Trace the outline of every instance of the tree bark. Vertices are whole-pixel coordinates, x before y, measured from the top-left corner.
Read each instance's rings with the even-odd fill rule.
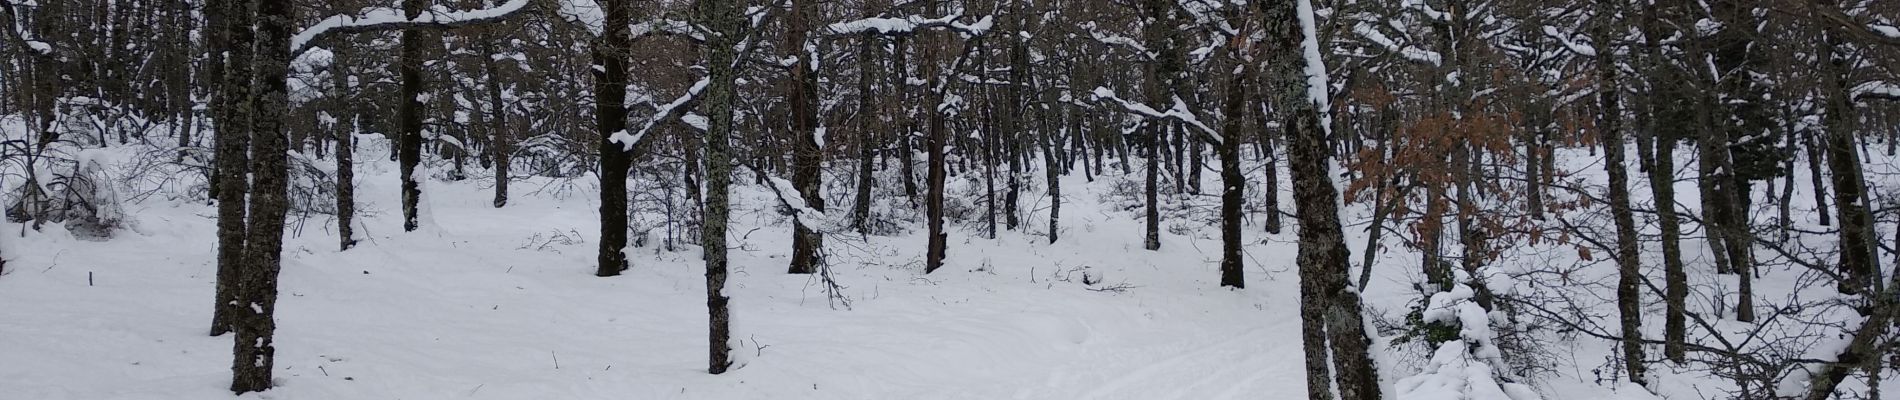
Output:
[[[599,135],[601,204],[599,210],[601,230],[598,250],[596,276],[605,277],[616,276],[629,267],[625,252],[628,234],[628,213],[627,182],[631,159],[627,144],[612,141],[613,134],[625,132],[627,112],[625,107],[628,53],[630,49],[629,24],[631,3],[625,1],[605,1],[603,5],[605,28],[592,52],[595,80],[597,131]]]
[[[1873,222],[1865,201],[1866,191],[1859,153],[1856,149],[1854,106],[1848,97],[1847,57],[1838,50],[1838,32],[1828,32],[1825,39],[1827,60],[1823,62],[1823,81],[1826,100],[1824,122],[1829,173],[1833,185],[1835,210],[1840,220],[1839,235],[1840,260],[1839,271],[1844,280],[1838,282],[1837,289],[1842,294],[1868,293],[1878,276],[1872,239]]]
[[[1328,158],[1331,151],[1321,117],[1323,109],[1309,93],[1308,78],[1303,71],[1307,63],[1321,60],[1302,60],[1303,43],[1317,27],[1303,27],[1297,21],[1313,21],[1312,6],[1305,0],[1257,3],[1270,55],[1265,90],[1279,107],[1288,143],[1289,162],[1300,229],[1297,261],[1301,282],[1301,313],[1303,321],[1303,338],[1307,357],[1308,395],[1311,400],[1333,399],[1328,387],[1337,387],[1339,400],[1379,400],[1379,379],[1370,358],[1370,340],[1365,329],[1359,295],[1347,285],[1348,255],[1338,214],[1339,200]],[[1334,361],[1330,371],[1324,363],[1327,359]]]
[[[258,0],[257,5],[257,47],[256,80],[254,84],[254,120],[252,163],[254,180],[251,189],[248,229],[242,269],[238,287],[241,305],[233,316],[232,325],[235,332],[232,391],[238,394],[269,390],[274,362],[274,312],[285,222],[288,205],[288,142],[284,120],[290,109],[286,79],[290,70],[290,39],[295,21],[294,6],[290,0]]]
[[[1642,312],[1640,291],[1642,278],[1636,227],[1631,206],[1622,125],[1621,91],[1614,51],[1606,51],[1596,56],[1597,90],[1601,119],[1598,125],[1603,141],[1610,205],[1616,230],[1615,255],[1619,269],[1619,277],[1616,292],[1620,320],[1622,353],[1627,374],[1632,382],[1642,386],[1648,385],[1641,329]],[[1596,43],[1608,43],[1613,28],[1609,21],[1601,21],[1595,30]],[[1599,0],[1598,5],[1599,11],[1614,11],[1614,6],[1607,0]]]
[[[254,1],[229,1],[220,13],[222,18],[218,25],[226,32],[220,37],[227,48],[215,49],[211,53],[226,54],[228,63],[219,70],[223,82],[218,89],[218,97],[212,111],[218,115],[215,142],[217,161],[215,165],[218,206],[218,275],[213,318],[210,335],[217,336],[230,331],[238,299],[238,285],[246,241],[246,195],[248,191],[249,152],[252,121],[252,99],[250,91],[252,79],[252,64]]]
[[[334,100],[338,111],[344,115],[333,129],[336,136],[334,146],[336,169],[336,179],[335,188],[339,245],[339,251],[347,251],[357,243],[354,234],[355,209],[354,194],[354,135],[358,130],[359,115],[351,109],[348,69],[340,58],[334,62],[331,72]],[[338,45],[339,50],[347,49],[346,45]],[[349,54],[346,50],[338,54]]]
[[[502,78],[496,61],[490,58],[482,62],[487,77],[486,87],[489,100],[492,125],[489,148],[493,160],[494,186],[492,205],[496,208],[504,207],[509,199],[509,185],[511,180],[512,154],[514,150],[514,132],[509,123],[508,117],[509,111],[502,98]],[[485,54],[496,54],[493,48],[493,40],[484,35],[482,46]]]
[[[947,254],[947,235],[944,226],[945,176],[946,172],[945,145],[947,134],[943,112],[940,108],[947,85],[937,72],[937,51],[941,44],[937,39],[919,44],[923,47],[920,69],[927,83],[925,94],[927,98],[924,103],[928,119],[926,143],[928,154],[927,184],[925,202],[928,231],[925,273],[930,273],[942,267]],[[926,0],[927,15],[935,15],[940,7],[938,0]]]
[[[714,34],[708,35],[707,62],[709,81],[705,101],[709,127],[706,138],[707,188],[702,237],[706,265],[707,301],[709,316],[709,374],[723,374],[731,365],[729,298],[723,292],[727,275],[728,263],[726,239],[730,214],[729,190],[731,174],[729,137],[734,130],[734,96],[737,73],[734,66],[737,55],[735,47],[740,29],[741,11],[736,3],[723,0],[698,0],[697,6],[700,16]]]
[[[1242,221],[1246,180],[1240,166],[1240,144],[1243,140],[1248,95],[1245,88],[1251,71],[1245,71],[1230,78],[1223,102],[1222,114],[1226,117],[1222,129],[1222,140],[1217,149],[1221,169],[1222,187],[1221,194],[1222,200],[1221,211],[1223,251],[1220,266],[1220,286],[1239,288],[1245,288],[1243,254]],[[1239,54],[1235,54],[1235,60],[1247,63]]]
[[[792,139],[792,182],[809,208],[822,212],[826,209],[820,183],[823,148],[819,145],[817,135],[818,115],[818,75],[811,69],[816,55],[805,52],[815,0],[792,0],[791,11],[786,16],[786,46],[794,54],[787,54],[799,61],[791,68],[790,91],[788,101]],[[803,224],[794,224],[793,249],[788,272],[795,274],[809,274],[817,271],[823,246],[823,233],[809,228]]]
[[[402,208],[405,231],[414,231],[419,228],[418,212],[421,190],[417,170],[421,160],[422,118],[423,104],[419,97],[425,89],[422,75],[426,33],[416,30],[403,30],[401,34],[398,67],[400,81],[398,117],[397,159],[401,178]],[[402,0],[403,12],[408,19],[415,19],[428,9],[430,0]]]

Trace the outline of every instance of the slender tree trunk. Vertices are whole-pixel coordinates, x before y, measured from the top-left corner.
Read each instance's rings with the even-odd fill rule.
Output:
[[[907,60],[909,37],[899,36],[894,40],[893,51],[893,77],[892,82],[895,93],[894,97],[899,109],[895,114],[897,121],[894,125],[899,130],[894,151],[898,154],[900,164],[899,172],[905,195],[910,200],[913,208],[916,204],[917,190],[914,171],[913,150],[911,142],[914,131],[912,113],[913,108],[909,105],[910,79]]]
[[[405,231],[414,231],[419,228],[418,211],[421,192],[418,169],[421,160],[422,144],[421,134],[423,105],[420,98],[424,88],[422,73],[424,50],[429,40],[424,32],[416,30],[403,30],[401,34],[398,68],[401,84],[399,92],[397,158],[401,177],[402,207]],[[430,0],[401,0],[405,17],[415,19],[428,9]]]
[[[254,121],[252,162],[254,182],[251,187],[248,234],[239,284],[239,305],[232,321],[232,327],[235,332],[232,391],[239,394],[270,389],[274,361],[274,311],[282,250],[282,241],[287,210],[288,173],[287,154],[289,146],[284,119],[290,109],[286,79],[290,70],[290,38],[296,18],[294,5],[288,0],[258,0],[257,5],[257,57],[253,107]]]
[[[599,135],[599,167],[601,204],[599,210],[601,230],[598,250],[596,276],[605,277],[618,275],[629,267],[624,250],[627,246],[628,228],[627,182],[631,159],[628,147],[637,143],[618,143],[613,140],[613,134],[626,131],[627,111],[625,107],[628,53],[630,49],[629,24],[631,3],[624,1],[608,1],[603,3],[605,27],[592,52],[595,80],[597,131]]]
[[[877,54],[874,45],[878,37],[868,33],[862,37],[859,46],[860,63],[858,81],[858,114],[857,118],[859,159],[857,185],[853,203],[853,228],[860,234],[869,234],[871,221],[870,211],[872,190],[875,183],[874,170],[874,159],[881,144],[875,131],[879,108],[874,106],[877,102],[873,97],[872,82],[876,79],[873,73],[880,64],[875,58]],[[867,1],[863,16],[867,18],[875,16],[877,11]]]
[[[1839,33],[1830,31],[1825,38],[1827,59],[1823,64],[1823,76],[1826,101],[1825,123],[1827,159],[1835,196],[1834,201],[1836,213],[1840,218],[1839,237],[1840,258],[1839,270],[1844,279],[1836,285],[1839,292],[1845,294],[1867,293],[1879,277],[1872,237],[1872,218],[1865,202],[1866,192],[1859,152],[1855,151],[1856,145],[1855,119],[1853,105],[1848,97],[1847,57],[1838,50]]]
[[[1602,136],[1605,156],[1605,170],[1608,176],[1610,205],[1616,232],[1615,256],[1619,267],[1619,276],[1617,288],[1617,303],[1620,314],[1621,344],[1625,367],[1631,381],[1642,386],[1648,385],[1641,329],[1642,314],[1640,249],[1630,199],[1629,186],[1622,126],[1621,92],[1616,60],[1611,55],[1614,51],[1607,51],[1596,57],[1597,87],[1601,118],[1598,128]],[[1594,36],[1598,43],[1608,43],[1613,28],[1609,21],[1600,21]],[[1599,11],[1615,11],[1608,0],[1599,0],[1598,5]]]
[[[709,128],[706,134],[707,196],[702,235],[703,250],[705,254],[707,303],[709,314],[709,373],[722,374],[731,366],[729,298],[724,294],[728,265],[726,238],[730,213],[729,189],[731,173],[729,135],[735,130],[733,116],[735,84],[737,76],[734,66],[737,56],[735,48],[741,23],[739,3],[721,0],[698,0],[697,6],[700,16],[714,34],[708,35],[707,60],[710,80],[705,99]]]
[[[331,72],[336,107],[344,116],[332,129],[336,136],[334,146],[336,169],[336,178],[335,189],[339,243],[339,251],[347,251],[357,243],[354,234],[354,167],[353,163],[354,137],[359,128],[358,123],[359,117],[348,101],[350,89],[346,65],[341,59],[333,61]],[[338,54],[348,54],[347,47],[337,47],[344,52]]]
[[[1810,130],[1802,135],[1804,148],[1806,148],[1807,164],[1810,174],[1810,181],[1814,194],[1815,207],[1814,213],[1818,216],[1820,226],[1831,226],[1830,218],[1831,214],[1828,209],[1827,189],[1822,167],[1824,156],[1822,150],[1823,144],[1816,141],[1816,134]]]
[[[1248,94],[1245,90],[1251,70],[1233,75],[1226,89],[1222,113],[1226,117],[1222,129],[1222,140],[1217,150],[1221,166],[1222,190],[1222,201],[1221,210],[1223,251],[1220,265],[1220,286],[1238,288],[1245,288],[1243,257],[1244,244],[1241,231],[1246,181],[1240,166],[1240,144],[1244,138],[1244,126]]]
[[[254,1],[229,1],[221,11],[222,21],[214,26],[224,29],[222,40],[228,48],[216,49],[212,53],[227,54],[228,64],[220,68],[222,82],[212,111],[217,114],[215,175],[219,188],[216,192],[218,207],[218,275],[213,318],[210,335],[217,336],[230,331],[238,299],[238,284],[247,240],[246,195],[249,191],[248,173],[252,102],[250,91],[252,79],[252,54]]]
[[[1315,28],[1295,21],[1313,21],[1311,4],[1306,0],[1256,3],[1265,29],[1266,48],[1272,49],[1264,84],[1280,111],[1288,145],[1289,162],[1300,229],[1298,262],[1301,284],[1301,311],[1303,322],[1303,337],[1307,358],[1308,398],[1313,400],[1334,399],[1328,387],[1336,387],[1341,400],[1379,400],[1379,378],[1370,358],[1370,340],[1365,329],[1359,295],[1347,285],[1348,257],[1338,212],[1339,200],[1328,158],[1331,151],[1321,117],[1324,107],[1316,103],[1325,100],[1309,95],[1308,78],[1304,72],[1308,62],[1319,63],[1319,59],[1303,59],[1302,50],[1310,54],[1327,53],[1318,49],[1303,49],[1302,42],[1321,43],[1313,38]],[[1325,365],[1328,358],[1334,362],[1330,369]]]
[[[790,56],[800,61],[791,69],[790,93],[787,100],[791,112],[790,125],[792,136],[792,182],[809,208],[822,212],[826,209],[820,183],[823,151],[818,139],[818,75],[812,68],[816,55],[805,51],[810,28],[810,20],[815,14],[815,0],[793,0],[791,12],[786,15],[786,48],[795,49]],[[823,246],[823,233],[809,228],[803,224],[794,224],[793,249],[788,272],[795,274],[809,274],[817,271]]]
[[[922,43],[922,61],[920,65],[921,74],[927,82],[925,107],[928,121],[926,143],[929,160],[925,203],[928,231],[925,273],[930,273],[942,267],[947,254],[947,233],[944,227],[945,176],[946,172],[945,146],[948,139],[943,112],[940,108],[947,85],[937,71],[937,53],[941,44],[938,39]],[[926,0],[927,15],[936,15],[940,6],[938,0]],[[933,34],[929,38],[941,38]]]
[[[492,115],[492,124],[489,148],[493,161],[494,181],[494,193],[492,204],[495,208],[505,207],[509,199],[509,187],[514,147],[514,132],[508,121],[508,108],[502,97],[502,78],[493,58],[483,61],[485,72],[488,77],[486,88]],[[493,48],[493,40],[485,36],[482,41],[485,53],[496,54]]]

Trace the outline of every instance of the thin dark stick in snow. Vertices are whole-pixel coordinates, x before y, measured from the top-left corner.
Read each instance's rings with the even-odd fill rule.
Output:
[[[559,363],[558,360],[558,356],[554,353],[556,352],[551,351],[550,354],[551,358],[553,361],[554,365],[554,369],[560,369]]]

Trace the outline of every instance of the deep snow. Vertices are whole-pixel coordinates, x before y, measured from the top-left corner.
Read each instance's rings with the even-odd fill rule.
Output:
[[[654,244],[630,250],[633,268],[621,277],[594,278],[597,197],[590,177],[572,181],[571,191],[542,190],[565,182],[542,177],[516,183],[512,203],[497,210],[482,179],[428,184],[426,229],[401,233],[394,168],[378,156],[359,157],[360,247],[338,253],[332,219],[317,214],[289,227],[277,314],[277,388],[242,398],[293,399],[1175,399],[1296,398],[1304,396],[1292,225],[1278,236],[1247,226],[1247,290],[1217,288],[1217,225],[1177,218],[1164,222],[1162,251],[1141,250],[1139,217],[1104,197],[1121,177],[1112,175],[1088,184],[1079,173],[1064,178],[1061,242],[1046,244],[1046,199],[1034,187],[1024,194],[1024,230],[985,240],[976,224],[952,227],[948,266],[934,274],[922,275],[922,226],[894,236],[828,237],[829,259],[853,307],[833,307],[814,278],[784,274],[791,227],[768,190],[749,184],[736,188],[730,294],[742,366],[724,375],[707,375],[703,274],[696,247],[667,251]],[[75,240],[60,227],[0,239],[9,263],[0,290],[0,399],[207,399],[228,397],[231,337],[207,337],[214,274],[213,208],[195,201],[151,199],[127,207],[132,227],[106,243]],[[1590,371],[1614,347],[1585,337],[1554,350],[1566,360],[1532,386],[1546,399],[1655,398],[1624,384],[1596,382]],[[1391,319],[1418,297],[1409,291],[1417,256],[1388,241],[1366,297],[1374,315]],[[1677,399],[1718,392],[1721,382],[1656,365],[1664,394]],[[1386,394],[1398,379],[1418,373],[1428,355],[1379,350]],[[1354,261],[1363,247],[1364,206],[1354,205],[1345,219]],[[1510,262],[1567,257],[1526,251]],[[1765,302],[1780,294],[1773,280],[1764,281]],[[1660,335],[1660,319],[1651,317],[1645,329]],[[1683,190],[1682,204],[1695,204],[1692,190]],[[1211,195],[1187,201],[1213,205]],[[1588,173],[1592,163],[1568,167]]]

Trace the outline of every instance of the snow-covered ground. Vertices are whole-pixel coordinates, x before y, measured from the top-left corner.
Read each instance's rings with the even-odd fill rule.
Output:
[[[814,277],[785,274],[791,229],[767,191],[748,185],[737,188],[731,282],[740,367],[724,375],[708,375],[704,279],[698,249],[664,250],[655,245],[632,249],[632,269],[618,278],[593,277],[597,233],[595,184],[582,177],[571,192],[539,191],[547,177],[517,183],[513,201],[506,208],[491,208],[488,186],[476,180],[428,184],[426,229],[402,233],[394,171],[381,157],[365,156],[358,175],[363,227],[359,248],[339,253],[332,220],[318,214],[289,228],[277,313],[277,388],[242,398],[306,399],[1216,399],[1304,397],[1293,232],[1271,235],[1248,226],[1247,290],[1217,288],[1218,227],[1197,220],[1164,223],[1162,251],[1142,250],[1138,215],[1103,199],[1119,176],[1088,183],[1078,174],[1065,178],[1061,241],[1048,245],[1040,190],[1025,194],[1025,232],[1006,231],[993,241],[969,226],[951,229],[949,264],[935,274],[922,274],[922,226],[896,236],[828,237],[829,258],[851,307],[835,307]],[[150,198],[127,207],[131,229],[106,242],[77,241],[56,224],[41,232],[1,237],[8,270],[0,279],[0,399],[207,399],[228,397],[231,336],[207,337],[214,278],[214,209],[199,203]],[[1607,342],[1586,338],[1554,348],[1561,365],[1532,385],[1548,399],[1655,398],[1642,390],[1596,381],[1592,371],[1613,348]],[[1388,319],[1404,314],[1416,253],[1387,250],[1367,294],[1370,307]],[[1380,350],[1387,394],[1397,379],[1417,372],[1422,355]],[[1658,365],[1670,398],[1694,398],[1706,376],[1675,377]],[[1363,245],[1363,214],[1346,218],[1355,261]]]

